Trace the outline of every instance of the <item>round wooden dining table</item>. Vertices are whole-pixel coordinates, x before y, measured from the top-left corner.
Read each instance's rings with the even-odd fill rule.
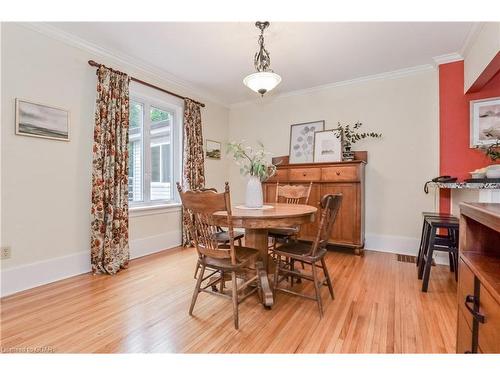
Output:
[[[245,246],[258,249],[260,254],[260,260],[256,264],[257,271],[261,282],[263,297],[263,304],[267,307],[273,306],[273,294],[270,285],[268,275],[269,271],[268,240],[268,228],[285,228],[308,223],[314,221],[314,216],[318,209],[308,205],[276,203],[269,203],[268,208],[260,209],[246,209],[235,206],[231,208],[232,223],[235,228],[245,228]],[[223,226],[227,226],[227,212],[223,211],[214,213],[214,217],[218,225]]]

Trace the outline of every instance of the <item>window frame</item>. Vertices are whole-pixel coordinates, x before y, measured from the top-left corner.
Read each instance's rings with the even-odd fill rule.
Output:
[[[130,92],[129,98],[130,103],[135,102],[140,103],[143,107],[142,145],[141,149],[142,177],[142,201],[129,201],[129,211],[139,213],[131,216],[142,216],[146,210],[153,209],[168,209],[169,207],[178,208],[180,205],[180,199],[175,185],[175,181],[179,181],[182,173],[182,123],[183,119],[182,112],[182,107],[173,103],[141,93]],[[151,160],[151,127],[152,123],[150,113],[152,107],[172,114],[171,144],[172,164],[172,176],[171,183],[172,199],[168,200],[151,200],[152,165]]]

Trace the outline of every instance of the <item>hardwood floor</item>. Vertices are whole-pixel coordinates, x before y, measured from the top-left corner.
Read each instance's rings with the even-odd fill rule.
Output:
[[[315,302],[280,293],[272,310],[266,310],[257,302],[257,296],[251,296],[240,305],[240,331],[233,329],[231,301],[204,294],[199,295],[193,318],[188,315],[188,309],[195,281],[192,277],[197,255],[193,249],[175,249],[132,261],[129,268],[112,277],[86,274],[19,293],[1,300],[1,346],[3,352],[27,348],[48,347],[56,352],[187,352],[278,353],[454,353],[456,332],[456,283],[448,268],[443,266],[433,266],[428,294],[421,292],[415,265],[397,261],[395,254],[366,251],[364,257],[355,256],[350,253],[329,252],[326,257],[333,281],[336,300],[329,299],[327,287],[322,288],[325,316],[321,320]],[[305,282],[297,286],[313,294],[312,283]]]

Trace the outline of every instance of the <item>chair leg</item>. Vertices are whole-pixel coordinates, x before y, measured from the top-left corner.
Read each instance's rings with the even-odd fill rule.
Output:
[[[205,265],[203,264],[201,264],[201,271],[200,271],[192,298],[192,299],[189,311],[189,315],[192,315],[193,310],[197,299],[198,293],[199,295],[201,283],[204,275],[205,269]]]
[[[457,283],[458,281],[458,253],[459,252],[455,251],[453,253],[454,266],[455,274],[455,279]]]
[[[423,245],[425,233],[425,226],[426,224],[425,217],[424,217],[421,234],[421,240],[420,242],[418,254],[416,262],[416,266],[418,267],[422,254]]]
[[[423,243],[423,246],[421,255],[420,260],[418,264],[418,270],[417,275],[418,273],[418,279],[421,280],[423,276],[425,265],[424,261],[424,257],[427,255],[429,246],[429,237],[430,235],[429,228],[426,226]]]
[[[192,278],[196,279],[197,277],[198,272],[200,267],[200,261],[198,258],[197,263],[195,268],[194,277]]]
[[[223,271],[220,271],[220,278],[221,276],[220,285],[220,293],[223,293],[225,285],[225,281],[224,278],[225,276]]]
[[[312,263],[313,282],[314,282],[316,297],[317,302],[320,313],[320,316],[322,319],[323,315],[323,310],[320,291],[320,286],[317,274],[317,271],[315,263]]]
[[[232,271],[234,272],[231,272],[232,278],[232,293],[233,313],[234,323],[235,329],[239,329],[238,308],[238,297],[236,272]]]
[[[422,264],[422,261],[427,249],[428,244],[429,230],[429,226],[424,219],[423,232],[423,236],[422,240],[421,249],[419,249],[419,252],[417,260],[417,266],[419,269]]]
[[[334,299],[334,294],[333,287],[329,274],[328,270],[326,266],[326,262],[325,262],[324,258],[321,258],[321,262],[323,269],[324,274],[326,279],[328,288],[332,299]]]
[[[451,251],[447,254],[449,254],[449,262],[450,272],[454,272],[455,271],[453,255]]]
[[[290,271],[294,272],[294,260],[292,259],[290,259]],[[291,286],[292,288],[294,284],[294,277],[293,275],[289,275],[292,277],[290,277],[291,281],[290,280]]]
[[[277,259],[277,263],[275,266],[274,275],[273,292],[274,297],[276,293],[275,292],[279,282],[279,269],[281,266],[281,256],[278,256]]]
[[[238,246],[241,247],[242,247],[242,241],[240,237],[238,240]]]
[[[431,230],[428,248],[426,258],[427,258],[425,263],[423,275],[422,290],[423,292],[427,292],[428,288],[429,281],[432,262],[433,251],[437,229],[436,228],[432,228]]]

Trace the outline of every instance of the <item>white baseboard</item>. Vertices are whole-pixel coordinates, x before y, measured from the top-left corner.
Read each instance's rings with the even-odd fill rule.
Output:
[[[53,282],[88,272],[91,270],[89,250],[69,255],[50,259],[16,267],[1,270],[0,297],[4,297],[18,292]],[[182,236],[180,231],[173,231],[163,234],[134,240],[130,241],[130,251],[131,259],[140,257],[167,249],[176,247],[180,245]]]
[[[130,241],[130,258],[133,259],[137,258],[158,252],[166,249],[170,249],[181,245],[182,241],[182,231],[178,230],[165,233],[160,235],[147,237]]]
[[[407,237],[399,236],[379,235],[371,233],[367,233],[365,237],[365,249],[391,253],[409,255],[417,256],[420,243],[420,238]],[[436,253],[434,258],[436,263],[438,264],[449,265],[449,260],[448,255],[444,253],[440,252]]]

